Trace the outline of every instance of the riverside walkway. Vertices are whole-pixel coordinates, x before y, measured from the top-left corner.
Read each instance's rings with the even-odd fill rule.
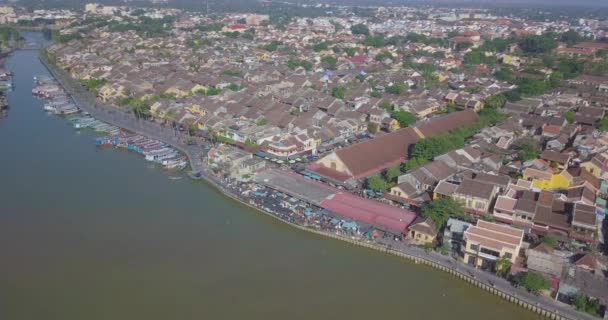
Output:
[[[532,294],[521,288],[514,287],[506,280],[484,271],[476,269],[458,261],[452,257],[429,251],[387,238],[378,240],[374,243],[364,242],[330,232],[310,229],[281,219],[272,213],[251,205],[249,201],[237,190],[225,185],[218,179],[207,171],[202,161],[202,146],[198,144],[190,145],[183,143],[184,136],[174,129],[165,127],[157,123],[137,118],[132,114],[111,106],[100,103],[78,82],[41,56],[41,61],[64,88],[73,98],[78,107],[100,120],[169,144],[183,152],[189,159],[192,170],[200,173],[201,177],[229,197],[296,228],[373,249],[403,257],[416,261],[422,261],[434,267],[453,274],[470,283],[491,288],[494,292],[505,299],[543,315],[551,319],[586,320],[599,319],[587,314],[579,312],[569,306],[559,302]]]
[[[205,171],[202,162],[202,146],[197,143],[190,145],[186,144],[181,140],[186,137],[177,130],[163,126],[160,124],[136,117],[133,113],[127,112],[121,109],[101,103],[94,97],[78,82],[71,78],[68,74],[54,66],[41,56],[40,60],[54,77],[71,96],[78,107],[87,112],[97,119],[150,138],[158,140],[173,146],[182,152],[188,157],[191,169],[196,172],[201,172]]]

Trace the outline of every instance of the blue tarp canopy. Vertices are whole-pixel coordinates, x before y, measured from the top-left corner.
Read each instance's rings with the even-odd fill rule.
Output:
[[[341,226],[347,229],[356,230],[358,227],[357,223],[353,221],[349,222],[344,222]]]
[[[264,152],[260,151],[256,152],[256,155],[263,158],[267,156],[266,155]]]
[[[304,215],[306,216],[310,216],[314,214],[314,213],[311,209],[307,209],[304,211]]]
[[[339,223],[339,220],[335,218],[332,218],[330,221],[331,224],[336,225]]]

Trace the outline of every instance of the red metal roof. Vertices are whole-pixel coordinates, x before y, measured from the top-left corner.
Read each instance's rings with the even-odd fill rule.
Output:
[[[416,213],[388,205],[371,200],[365,199],[348,193],[340,192],[332,197],[323,201],[321,207],[334,212],[342,216],[369,224],[375,225],[395,233],[402,233],[406,230],[408,226],[412,224],[416,218]]]
[[[246,29],[247,27],[246,25],[240,24],[236,24],[228,26],[229,29],[233,30],[237,30]]]

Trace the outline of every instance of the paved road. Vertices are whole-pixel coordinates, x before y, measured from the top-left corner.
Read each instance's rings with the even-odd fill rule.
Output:
[[[193,170],[201,173],[202,177],[225,192],[229,192],[240,199],[241,197],[238,193],[234,193],[217,178],[208,172],[202,162],[203,151],[201,144],[187,145],[182,142],[186,136],[171,128],[165,127],[157,123],[136,118],[133,114],[118,108],[100,103],[80,84],[64,72],[47,64],[49,70],[73,98],[76,104],[83,110],[87,111],[95,118],[166,143],[172,145],[187,155]],[[449,256],[445,256],[433,251],[428,251],[389,239],[379,239],[379,243],[393,250],[432,261],[471,277],[527,302],[557,313],[563,317],[571,319],[598,319],[586,314],[578,312],[568,305],[546,298],[537,296],[528,292],[522,288],[517,288],[513,286],[506,280],[498,277],[493,274],[477,269],[460,262]],[[241,200],[247,202],[247,198]]]
[[[101,103],[94,97],[78,82],[73,79],[63,71],[53,67],[45,63],[44,59],[41,59],[48,69],[64,88],[72,97],[77,106],[99,120],[106,122],[125,129],[166,143],[171,145],[183,152],[189,159],[192,170],[202,172],[204,168],[202,161],[203,150],[202,145],[198,142],[192,145],[187,145],[183,141],[187,136],[181,132],[172,128],[164,126],[158,123],[138,118],[134,114],[112,106]]]
[[[503,292],[518,298],[531,304],[536,304],[537,306],[556,313],[566,318],[586,320],[599,319],[585,313],[578,312],[570,306],[560,302],[528,292],[522,288],[515,287],[505,279],[498,277],[492,273],[477,269],[459,261],[450,256],[443,255],[434,251],[427,251],[418,247],[414,247],[401,242],[390,239],[382,239],[378,241],[391,249],[399,252],[429,260],[474,278]]]

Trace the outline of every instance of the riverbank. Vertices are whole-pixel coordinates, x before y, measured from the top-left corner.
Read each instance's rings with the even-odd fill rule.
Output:
[[[135,119],[130,115],[113,108],[99,104],[76,82],[46,61],[41,60],[67,91],[71,93],[79,107],[101,120],[140,134],[168,143],[181,150],[189,157],[193,171],[198,171],[202,177],[211,185],[230,198],[285,223],[304,231],[312,232],[322,236],[329,237],[405,258],[415,262],[431,266],[454,275],[463,280],[499,296],[518,305],[553,319],[585,319],[586,315],[580,314],[566,306],[534,296],[513,287],[504,280],[454,261],[449,257],[427,252],[418,248],[392,243],[381,243],[363,242],[337,234],[322,231],[292,223],[280,218],[272,212],[266,211],[243,199],[234,190],[230,190],[219,181],[207,172],[201,161],[201,146],[189,146],[182,143],[178,134],[171,130],[151,122]]]

